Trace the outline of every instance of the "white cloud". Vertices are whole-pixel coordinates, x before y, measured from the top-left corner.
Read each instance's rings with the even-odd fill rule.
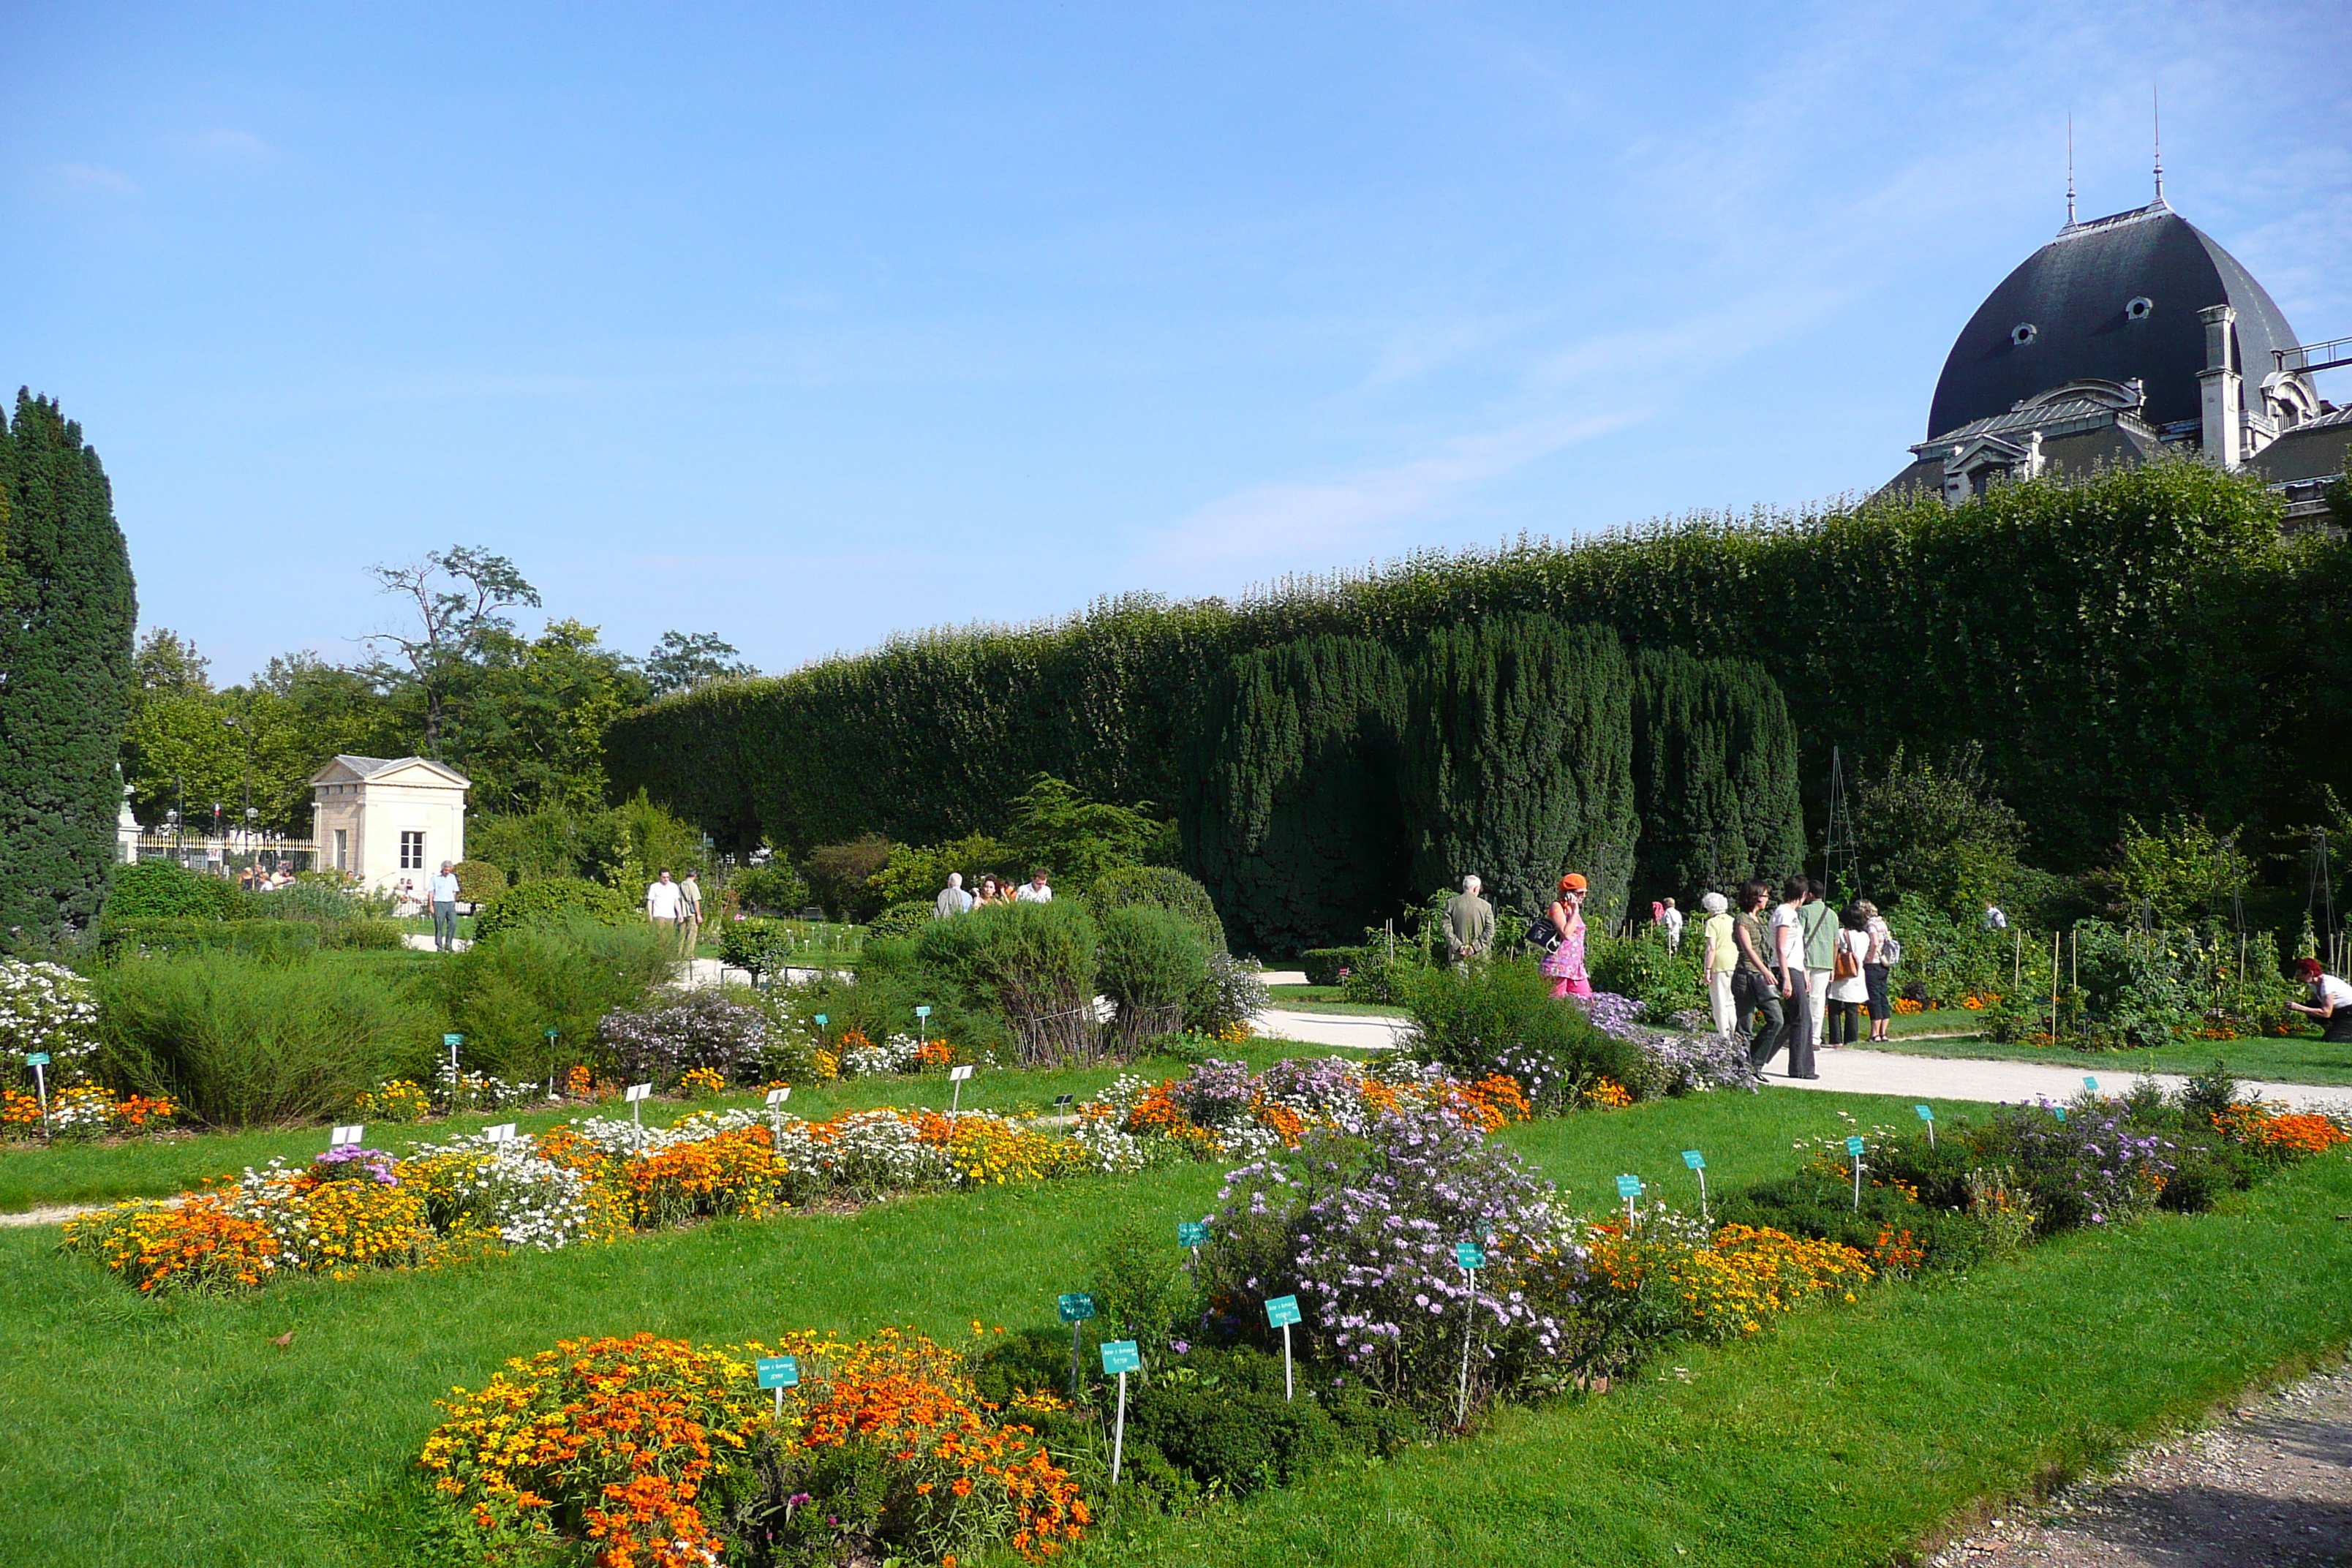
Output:
[[[120,195],[137,195],[140,190],[136,183],[121,172],[86,163],[69,163],[55,166],[54,174],[68,189],[103,192]]]

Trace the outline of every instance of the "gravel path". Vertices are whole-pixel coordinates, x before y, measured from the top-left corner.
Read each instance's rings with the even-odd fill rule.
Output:
[[[1932,1560],[1932,1568],[2288,1568],[2352,1563],[2352,1370],[2340,1370],[2262,1394],[2248,1396],[2208,1428],[2138,1450],[2110,1478],[2079,1484],[2017,1519],[1999,1520],[1951,1544]]]

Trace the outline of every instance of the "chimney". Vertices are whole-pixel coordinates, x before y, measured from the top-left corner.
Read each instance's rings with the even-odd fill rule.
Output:
[[[2202,447],[2207,456],[2225,468],[2235,468],[2242,460],[2241,375],[2235,354],[2235,310],[2226,303],[2201,310],[2199,314],[2206,331],[2208,366],[2199,374],[2202,395]]]

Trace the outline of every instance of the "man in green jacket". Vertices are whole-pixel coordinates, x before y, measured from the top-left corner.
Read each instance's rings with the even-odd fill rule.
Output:
[[[1486,954],[1491,949],[1495,925],[1493,909],[1481,896],[1482,881],[1475,874],[1464,877],[1461,892],[1448,900],[1444,913],[1449,960],[1459,966],[1470,958]]]
[[[1840,925],[1835,912],[1824,902],[1825,888],[1821,879],[1808,879],[1806,899],[1798,912],[1798,924],[1801,935],[1808,974],[1808,999],[1813,1040],[1818,1047],[1827,1040],[1823,1026],[1828,993],[1832,978]]]

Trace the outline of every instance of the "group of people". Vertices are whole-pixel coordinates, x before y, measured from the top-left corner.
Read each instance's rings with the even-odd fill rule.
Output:
[[[1587,878],[1572,871],[1560,878],[1552,904],[1530,926],[1524,939],[1542,954],[1539,968],[1552,982],[1554,997],[1593,994],[1586,962],[1586,923],[1581,910],[1590,890]],[[1484,899],[1482,879],[1471,875],[1462,878],[1461,891],[1447,901],[1444,917],[1449,960],[1458,965],[1490,952],[1496,932],[1493,907]]]
[[[290,867],[281,864],[274,868],[268,869],[256,866],[244,868],[236,879],[241,890],[250,892],[268,892],[278,890],[294,883],[296,877]]]
[[[1753,1018],[1749,1058],[1759,1072],[1785,1048],[1788,1077],[1814,1079],[1816,1048],[1863,1043],[1862,1019],[1868,1017],[1868,1041],[1886,1040],[1893,1014],[1888,975],[1901,956],[1901,946],[1871,900],[1855,900],[1840,911],[1827,906],[1821,880],[1794,875],[1783,882],[1777,906],[1768,884],[1752,880],[1742,886],[1738,914],[1719,892],[1705,896],[1704,959],[1713,1026],[1719,1034],[1743,1033]]]
[[[945,919],[982,907],[1019,902],[1050,903],[1054,897],[1046,868],[1034,868],[1028,881],[1017,885],[1004,882],[993,874],[983,874],[976,894],[965,888],[962,873],[950,873],[946,885],[935,899],[935,918]]]
[[[669,939],[682,954],[691,958],[698,948],[703,912],[703,897],[696,875],[690,868],[682,881],[673,880],[671,871],[664,867],[647,889],[645,902],[647,917],[656,931]]]

